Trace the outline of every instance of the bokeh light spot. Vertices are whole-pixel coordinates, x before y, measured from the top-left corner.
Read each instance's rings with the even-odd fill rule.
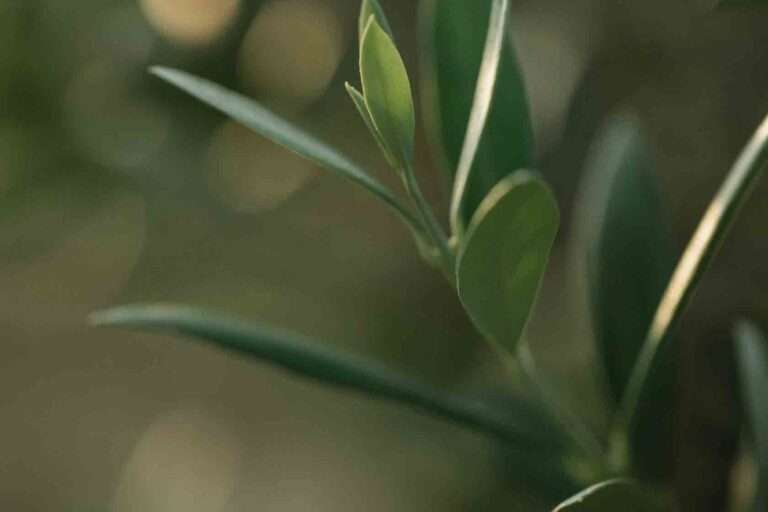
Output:
[[[239,0],[140,0],[140,4],[145,15],[151,25],[163,36],[175,43],[187,46],[199,46],[212,42],[222,35],[231,25],[239,10]]]
[[[246,87],[258,94],[266,95],[284,103],[301,106],[313,101],[326,90],[338,67],[343,49],[343,38],[339,21],[333,11],[324,3],[317,0],[273,0],[262,7],[246,34],[240,53],[240,69]]]
[[[209,183],[215,194],[224,204],[236,211],[244,213],[258,213],[274,209],[294,194],[314,172],[313,166],[309,163],[279,146],[232,122],[227,122],[215,133],[208,152],[209,174]]]
[[[228,424],[208,411],[191,408],[181,408],[162,415],[149,427],[135,447],[128,461],[118,486],[112,511],[121,512],[217,512],[223,510],[236,485],[241,470],[243,446]]]

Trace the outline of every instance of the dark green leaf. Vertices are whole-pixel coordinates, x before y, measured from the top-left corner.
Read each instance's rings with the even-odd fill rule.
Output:
[[[250,325],[244,322],[185,307],[152,305],[117,308],[92,315],[91,320],[96,325],[125,327],[148,331],[189,336],[253,359],[266,361],[306,378],[365,394],[402,403],[445,420],[471,428],[500,439],[515,446],[551,452],[559,448],[549,433],[523,407],[518,417],[510,418],[481,402],[450,396],[422,385],[369,361],[334,351],[317,342],[292,333]]]
[[[484,132],[493,98],[503,46],[506,35],[508,0],[493,0],[486,43],[474,93],[474,99],[456,172],[451,204],[451,222],[454,233],[461,233],[463,227],[463,205],[473,163]]]
[[[370,18],[362,38],[360,48],[360,69],[363,92],[370,116],[388,151],[397,160],[399,169],[405,169],[410,166],[413,158],[415,129],[415,117],[410,85],[405,66],[393,41],[377,22],[375,18]]]
[[[362,0],[359,19],[359,39],[362,40],[366,26],[371,16],[373,16],[377,22],[386,32],[393,41],[394,39],[393,33],[384,12],[379,3],[378,0]]]
[[[656,494],[636,483],[626,480],[611,480],[593,486],[585,490],[558,506],[554,512],[667,512],[672,509]]]
[[[152,67],[152,73],[223,113],[254,131],[320,166],[336,172],[367,189],[394,209],[417,234],[422,231],[421,222],[389,190],[336,150],[283,119],[254,101],[214,83],[182,71],[159,67]]]
[[[436,153],[453,179],[457,169],[475,95],[476,86],[486,43],[491,10],[491,0],[426,0],[422,2],[420,37],[422,49],[424,108],[428,131]],[[514,170],[533,167],[535,158],[532,127],[524,85],[511,38],[505,36],[500,61],[494,95],[483,134],[472,165],[464,207],[464,222],[468,223],[481,201],[496,184]]]
[[[657,359],[666,352],[674,330],[704,273],[711,262],[754,183],[768,160],[768,117],[766,117],[742,152],[709,206],[678,264],[662,298],[632,373],[615,422],[612,440],[615,460],[620,464],[626,457],[626,433],[634,429],[638,416],[638,405],[648,396],[647,391],[654,383],[647,377],[657,365]]]
[[[586,273],[597,347],[612,398],[618,405],[660,299],[674,266],[673,252],[667,231],[668,225],[655,172],[655,165],[634,118],[627,116],[612,118],[598,138],[587,166],[584,185],[577,204],[577,242]],[[674,435],[673,421],[676,395],[673,391],[676,380],[677,367],[674,351],[670,350],[667,358],[659,359],[655,392],[645,403],[646,408],[633,435],[632,443],[636,469],[645,478],[661,480],[667,476],[671,467],[669,461]]]
[[[459,251],[457,267],[458,292],[464,306],[481,333],[498,347],[502,347],[510,353],[514,352],[533,305],[558,227],[559,214],[556,202],[548,186],[533,173],[522,170],[509,175],[495,186],[478,208],[469,226],[465,242]]]
[[[743,321],[738,324],[735,329],[736,347],[736,357],[741,386],[742,400],[758,467],[758,478],[752,506],[753,512],[760,512],[768,509],[768,341],[755,324]]]

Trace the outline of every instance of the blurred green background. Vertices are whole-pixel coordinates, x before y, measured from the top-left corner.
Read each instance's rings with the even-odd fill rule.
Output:
[[[333,143],[394,187],[398,186],[345,94],[343,81],[357,82],[356,0],[0,0],[0,401],[0,509],[140,512],[525,510],[527,499],[497,446],[477,436],[393,406],[313,386],[219,351],[174,339],[89,328],[87,313],[113,304],[156,301],[189,303],[310,334],[332,345],[374,358],[444,389],[505,388],[503,373],[476,335],[443,277],[422,265],[408,235],[395,218],[362,191],[244,130],[146,74],[147,65],[160,64],[183,68],[246,92]],[[531,99],[542,171],[550,178],[563,204],[563,229],[529,333],[538,360],[567,398],[601,427],[601,378],[593,371],[589,322],[568,250],[573,197],[590,140],[604,115],[626,106],[636,111],[653,145],[680,250],[744,141],[768,110],[768,11],[715,12],[697,0],[519,0],[513,4],[513,28]],[[730,324],[735,315],[768,322],[767,182],[760,183],[697,297],[685,323],[678,465],[680,493],[694,500],[722,499],[731,481],[739,494],[747,493],[750,472],[724,473],[739,436],[730,365]],[[416,1],[382,0],[417,89]],[[430,164],[422,133],[417,142],[419,175],[437,209],[445,213],[447,184]]]

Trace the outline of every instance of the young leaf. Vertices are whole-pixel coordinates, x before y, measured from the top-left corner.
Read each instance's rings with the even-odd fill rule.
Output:
[[[379,3],[378,0],[362,0],[359,19],[359,39],[362,40],[364,32],[371,15],[394,42],[393,33],[384,12]]]
[[[703,275],[728,231],[748,193],[768,160],[768,117],[766,117],[736,161],[718,192],[710,204],[673,274],[659,305],[631,375],[615,421],[612,439],[615,460],[621,465],[626,457],[626,434],[635,428],[638,417],[638,405],[649,396],[647,391],[652,384],[649,374],[656,365],[659,354],[664,354],[672,337],[673,332]]]
[[[420,33],[422,73],[425,119],[435,155],[443,162],[453,180],[458,166],[478,83],[478,76],[485,53],[491,9],[491,0],[423,0],[421,4],[421,22]],[[492,188],[512,170],[534,167],[535,162],[533,135],[527,99],[512,40],[507,35],[503,40],[493,96],[485,125],[468,178],[463,222],[468,223],[480,203]]]
[[[316,164],[327,169],[338,173],[368,190],[391,207],[409,226],[416,233],[423,232],[421,221],[389,190],[340,153],[262,106],[256,102],[214,83],[182,71],[159,67],[152,67],[152,73],[263,136]]]
[[[396,168],[397,164],[394,156],[389,151],[385,145],[378,131],[374,125],[367,108],[363,95],[349,83],[345,83],[345,87],[354,104],[380,149],[391,166]]]
[[[393,41],[376,21],[375,17],[371,17],[364,32],[360,47],[360,70],[364,97],[371,119],[388,151],[397,161],[399,169],[403,170],[410,166],[413,156],[415,129],[415,117],[410,85],[405,66]]]
[[[509,175],[495,186],[478,208],[469,226],[464,244],[460,247],[457,265],[457,281],[459,295],[469,315],[481,333],[497,347],[506,349],[510,355],[515,353],[517,344],[532,308],[558,227],[559,215],[557,204],[548,186],[534,174],[521,170]]]
[[[508,0],[493,0],[486,43],[475,89],[473,103],[462,148],[457,167],[451,203],[451,222],[454,233],[461,233],[463,227],[463,205],[470,173],[486,124],[494,93],[507,23]]]
[[[599,136],[588,162],[582,189],[577,201],[577,256],[586,274],[598,355],[601,359],[611,397],[619,403],[659,301],[675,264],[666,219],[652,157],[633,117],[618,116],[610,120]],[[677,378],[676,356],[671,350],[663,360],[659,359],[654,392],[644,403],[646,408],[633,435],[632,444],[636,469],[644,479],[662,480],[669,476],[670,460],[674,438],[674,413],[677,395],[673,392]]]
[[[736,357],[741,385],[742,401],[755,454],[758,467],[758,477],[751,510],[755,512],[768,510],[768,399],[768,341],[754,324],[742,320],[735,328],[736,350]]]
[[[529,409],[520,406],[520,415],[514,418],[499,415],[496,410],[480,402],[454,397],[425,387],[374,363],[325,348],[321,344],[293,333],[263,328],[191,308],[176,306],[145,305],[121,307],[93,314],[90,319],[94,325],[126,327],[147,331],[188,336],[253,359],[267,361],[305,378],[357,392],[401,403],[448,421],[471,428],[521,448],[542,450],[546,452],[560,449],[547,430],[542,428],[537,418],[530,415]]]
[[[564,502],[555,508],[554,512],[616,512],[620,511],[635,512],[668,512],[672,509],[658,496],[642,486],[629,480],[616,479],[608,481],[592,486]]]

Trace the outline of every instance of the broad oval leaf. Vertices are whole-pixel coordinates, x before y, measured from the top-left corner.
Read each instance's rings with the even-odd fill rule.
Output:
[[[562,450],[559,440],[529,405],[519,401],[516,415],[500,414],[497,409],[483,402],[449,395],[422,385],[373,362],[333,350],[298,334],[249,324],[242,321],[183,306],[155,305],[137,305],[120,307],[93,314],[90,318],[91,323],[100,326],[115,326],[154,332],[188,336],[252,359],[266,361],[303,377],[345,389],[401,403],[448,421],[473,429],[522,449],[535,449],[552,455]]]
[[[655,314],[637,361],[634,367],[614,423],[611,441],[614,460],[622,464],[627,457],[627,433],[633,430],[640,415],[638,406],[649,396],[649,390],[654,384],[652,374],[658,363],[658,359],[667,351],[673,333],[701,278],[713,259],[750,190],[768,161],[768,117],[766,117],[738,158],[702,218],[668,284]]]
[[[653,159],[634,118],[626,114],[612,118],[606,125],[593,146],[576,206],[575,255],[587,279],[588,301],[591,305],[596,345],[614,405],[619,403],[658,304],[674,265],[673,254],[668,226]],[[663,360],[658,361],[653,394],[644,403],[644,413],[632,436],[633,456],[636,468],[643,479],[662,480],[669,475],[671,468],[670,460],[674,439],[675,384],[677,380],[677,358],[674,350],[669,350]]]
[[[630,480],[617,479],[604,482],[590,487],[564,502],[555,508],[554,512],[671,512],[671,508],[663,499],[643,486]]]
[[[362,186],[394,209],[416,234],[423,231],[421,222],[392,192],[369,175],[357,165],[336,150],[252,100],[212,82],[182,71],[160,67],[152,67],[151,72],[163,80],[175,86],[261,135],[316,164],[335,172]]]
[[[758,512],[768,509],[768,399],[768,341],[756,325],[742,320],[735,328],[736,350],[736,357],[742,397],[742,401],[758,468],[758,476],[751,511]]]
[[[495,186],[478,208],[469,226],[465,240],[459,251],[457,266],[458,293],[469,315],[482,334],[496,345],[514,353],[532,308],[558,227],[559,213],[555,198],[545,181],[528,171],[520,170],[509,175]]]
[[[393,41],[372,16],[367,25],[361,41],[360,54],[360,71],[364,97],[371,118],[387,149],[396,160],[400,169],[405,169],[410,166],[413,158],[415,130],[415,117],[410,85],[405,66]]]
[[[486,45],[491,9],[491,0],[423,0],[421,4],[421,21],[420,32],[424,117],[433,151],[453,180],[457,169],[474,101],[478,77]],[[509,36],[504,36],[495,84],[495,91],[482,135],[470,170],[463,210],[463,222],[467,224],[480,203],[492,188],[513,169],[533,168],[535,160],[534,139],[526,93],[512,40]]]
[[[359,37],[361,41],[368,22],[373,15],[377,22],[386,32],[392,40],[394,40],[394,36],[385,14],[378,0],[362,0],[359,19]]]

